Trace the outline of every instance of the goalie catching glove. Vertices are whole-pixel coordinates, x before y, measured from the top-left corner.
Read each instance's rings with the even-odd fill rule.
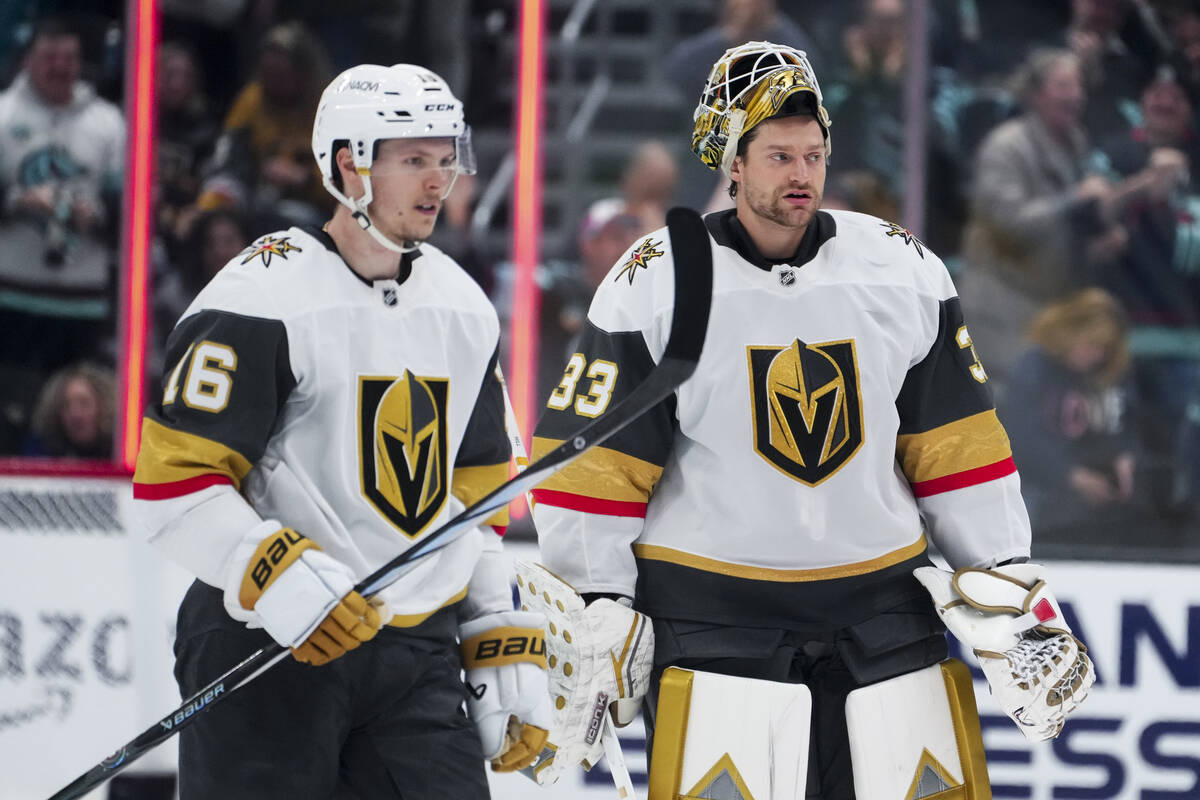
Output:
[[[1056,600],[1043,581],[1044,566],[1022,562],[989,569],[965,568],[952,573],[933,567],[920,567],[913,573],[931,594],[941,619],[960,642],[974,651],[996,700],[1029,740],[1040,741],[1058,736],[1068,715],[1082,703],[1095,679],[1094,667],[1086,653],[1086,647],[1072,633]]]
[[[328,663],[374,637],[385,619],[386,609],[381,601],[369,601],[353,590],[355,579],[349,567],[325,554],[313,541],[291,529],[268,522],[252,531],[239,545],[233,556],[224,595],[224,604],[229,615],[253,627],[263,627],[276,642],[292,649],[293,656],[299,661],[315,665]]]
[[[476,725],[485,758],[491,761],[494,772],[509,772],[528,767],[542,754],[551,720],[550,701],[547,686],[546,651],[541,614],[519,611],[508,611],[489,614],[462,624],[459,629],[466,685],[469,692],[468,705],[469,715]]]
[[[554,783],[560,775],[582,763],[589,770],[604,754],[602,731],[604,714],[611,712],[618,726],[632,722],[648,687],[653,662],[654,634],[649,618],[616,601],[600,598],[587,605],[574,588],[537,563],[518,561],[515,566],[522,607],[546,615],[546,651],[554,708],[547,755],[534,766],[531,775],[539,784]]]

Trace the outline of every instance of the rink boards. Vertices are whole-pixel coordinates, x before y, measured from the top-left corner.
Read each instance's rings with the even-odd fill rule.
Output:
[[[190,580],[126,529],[130,494],[127,478],[24,478],[0,477],[0,640],[0,762],[6,799],[42,798],[100,760],[180,702],[171,675],[174,609]],[[997,711],[978,673],[976,685],[995,796],[1041,800],[1056,798],[1200,798],[1200,565],[1168,565],[1053,562],[1050,569],[1055,590],[1075,630],[1088,644],[1100,676],[1092,696],[1057,741],[1032,745]],[[493,778],[496,800],[538,797],[553,799],[617,797],[603,764],[573,780],[536,790],[520,775]],[[644,799],[646,767],[640,722],[621,731],[627,761]],[[144,757],[131,771],[172,771],[175,755],[173,740]],[[511,543],[510,556],[537,559],[532,544]]]

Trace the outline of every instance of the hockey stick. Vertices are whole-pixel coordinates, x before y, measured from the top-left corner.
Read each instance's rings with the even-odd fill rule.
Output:
[[[588,449],[606,440],[663,400],[694,372],[702,349],[709,318],[712,287],[712,253],[707,231],[699,215],[689,209],[673,208],[666,217],[674,259],[674,308],[668,340],[662,358],[648,376],[623,400],[539,460],[434,531],[418,545],[397,556],[353,587],[368,598],[404,575],[412,561],[444,547],[567,464]],[[198,716],[287,656],[289,649],[273,641],[188,698],[180,706],[53,795],[49,800],[66,800],[79,797],[120,772],[144,754],[196,720]]]
[[[601,737],[610,774],[620,797],[626,800],[637,800],[637,794],[624,759],[614,723],[610,715],[605,715],[601,733]],[[529,460],[519,433],[515,415],[502,372],[497,364],[496,372],[505,405],[506,424],[513,450],[517,472],[522,471],[528,467]],[[529,513],[533,513],[534,505],[531,495],[527,492],[524,496]]]

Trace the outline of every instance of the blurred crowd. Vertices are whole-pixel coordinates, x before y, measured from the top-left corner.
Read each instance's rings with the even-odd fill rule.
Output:
[[[973,344],[988,371],[1039,535],[1066,543],[1150,536],[1200,539],[1200,119],[1200,0],[926,0],[926,37],[915,37],[912,0],[678,0],[704,17],[670,42],[647,42],[660,54],[648,79],[672,123],[629,149],[606,190],[571,226],[570,244],[547,252],[536,278],[542,290],[538,392],[544,397],[556,384],[597,282],[628,248],[661,224],[671,204],[714,210],[730,204],[721,180],[688,154],[692,110],[712,62],[734,43],[767,39],[807,50],[834,125],[826,205],[892,219],[918,232],[956,277]],[[304,0],[164,0],[158,62],[152,371],[158,372],[164,337],[206,281],[257,236],[292,224],[321,224],[332,210],[309,150],[315,100],[330,77],[353,62],[417,62],[438,71],[466,102],[468,120],[478,133],[511,131],[513,4],[496,0],[344,0],[335,7]],[[106,458],[111,427],[116,270],[125,131],[121,108],[123,3],[30,2],[1,13],[0,106],[0,448],[11,454]],[[482,162],[478,181],[459,180],[432,240],[466,266],[506,314],[512,266],[473,237],[472,216],[492,164]],[[908,195],[906,88],[918,60],[926,67],[924,220],[901,220]],[[560,25],[568,4],[551,2],[550,27]],[[912,43],[928,38],[928,53],[914,54]]]

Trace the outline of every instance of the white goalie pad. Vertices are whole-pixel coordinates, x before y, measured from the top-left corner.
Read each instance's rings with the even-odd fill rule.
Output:
[[[805,797],[812,701],[806,685],[749,679],[671,667],[665,670],[660,684],[649,778],[649,800],[675,800],[679,798],[719,798],[723,800],[792,800]]]
[[[917,800],[928,797],[950,797],[973,798],[990,796],[982,738],[969,670],[961,661],[951,660],[852,691],[847,697],[846,712],[856,797],[877,800]],[[957,789],[959,793],[943,795],[939,793]]]
[[[553,783],[566,771],[575,769],[581,764],[587,769],[599,762],[605,753],[602,735],[604,719],[611,709],[618,725],[632,721],[647,690],[653,661],[654,633],[648,617],[608,599],[598,599],[588,606],[571,586],[537,563],[517,561],[515,565],[522,609],[541,613],[546,617],[545,643],[553,717],[546,750],[535,764],[523,772],[541,784]]]

